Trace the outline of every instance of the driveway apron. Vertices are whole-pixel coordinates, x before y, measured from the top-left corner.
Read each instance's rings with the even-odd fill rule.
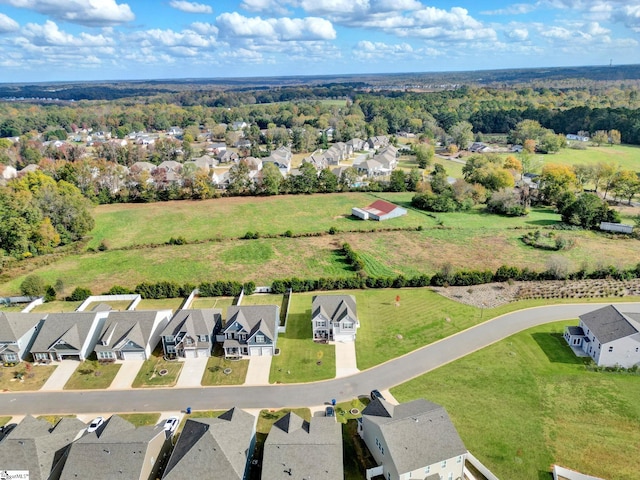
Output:
[[[205,371],[208,360],[208,357],[199,357],[197,358],[191,358],[183,360],[183,367],[175,387],[200,387],[203,375]]]
[[[357,367],[355,342],[335,342],[336,370],[336,378],[340,378],[352,375],[360,371]]]
[[[81,362],[74,360],[63,360],[60,362],[54,362],[57,366],[52,374],[39,391],[49,391],[64,390],[62,389],[76,369],[80,366]]]
[[[249,364],[244,385],[269,385],[269,377],[272,358],[271,356],[251,356],[249,359]]]
[[[129,389],[144,362],[143,360],[125,360],[117,363],[121,363],[120,369],[108,389],[110,390],[121,389]]]

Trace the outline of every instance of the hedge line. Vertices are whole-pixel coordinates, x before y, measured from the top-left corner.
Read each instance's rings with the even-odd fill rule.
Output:
[[[271,286],[272,294],[284,294],[290,289],[295,293],[303,292],[377,288],[397,288],[433,286],[470,286],[493,282],[557,280],[557,276],[551,271],[535,271],[514,266],[501,266],[494,272],[487,270],[461,270],[450,273],[446,268],[432,276],[424,275],[409,277],[402,275],[387,277],[372,277],[360,272],[356,275],[347,277],[308,279],[293,278],[274,280]],[[186,297],[197,287],[202,297],[222,296],[238,296],[244,287],[245,294],[250,295],[255,292],[255,283],[251,281],[243,284],[236,281],[224,281],[204,282],[197,286],[190,284],[181,285],[175,282],[164,281],[156,283],[141,283],[133,290],[119,286],[112,287],[106,294],[139,293],[144,299],[156,299]],[[628,280],[640,277],[640,262],[634,267],[627,269],[619,269],[614,266],[603,267],[589,272],[581,270],[567,274],[567,280],[611,278],[617,280]]]

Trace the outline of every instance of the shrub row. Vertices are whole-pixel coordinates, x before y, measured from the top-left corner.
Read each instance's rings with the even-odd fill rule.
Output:
[[[279,280],[275,280],[271,285],[272,293],[276,294],[280,294],[284,293],[290,289],[295,293],[314,291],[346,290],[351,289],[423,287],[429,285],[429,276],[423,275],[408,278],[402,275],[391,277],[370,277],[362,275],[348,277],[325,278],[315,279],[303,279],[295,278]]]
[[[358,272],[364,270],[365,264],[364,262],[352,248],[349,244],[345,242],[342,246],[341,253],[344,255],[347,262],[350,265],[354,271]]]

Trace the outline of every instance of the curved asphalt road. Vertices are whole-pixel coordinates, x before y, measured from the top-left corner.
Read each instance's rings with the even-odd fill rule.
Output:
[[[86,391],[36,392],[8,392],[0,394],[0,415],[39,414],[76,414],[102,412],[151,412],[181,410],[189,406],[196,410],[228,409],[235,406],[241,408],[275,408],[319,405],[334,398],[341,401],[368,394],[372,389],[388,389],[528,328],[550,322],[574,318],[608,304],[574,304],[540,307],[518,311],[495,318],[398,358],[348,377],[320,382],[304,384],[257,386],[222,386],[214,387]],[[624,311],[640,311],[640,303],[624,303]]]

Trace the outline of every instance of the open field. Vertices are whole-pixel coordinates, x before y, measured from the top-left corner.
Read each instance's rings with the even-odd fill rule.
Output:
[[[535,155],[543,163],[556,163],[573,165],[578,164],[613,163],[619,165],[623,169],[628,169],[636,171],[640,168],[640,147],[628,145],[604,145],[599,147],[589,146],[584,150],[571,149],[569,148],[561,150],[557,153],[546,155]]]
[[[561,336],[565,325],[578,323],[574,321],[553,323],[527,330],[392,389],[392,394],[400,401],[425,398],[445,406],[467,447],[500,478],[548,479],[550,464],[555,463],[603,478],[629,480],[637,478],[637,456],[628,454],[640,444],[640,405],[637,401],[640,391],[640,375],[589,372],[585,369],[584,360],[575,357]]]
[[[534,208],[526,218],[508,218],[485,214],[480,207],[467,212],[432,214],[410,210],[409,216],[382,223],[339,218],[334,222],[331,216],[338,208],[343,211],[353,205],[363,205],[377,198],[369,194],[336,194],[258,199],[280,214],[274,215],[274,226],[264,222],[262,226],[276,232],[292,231],[325,232],[331,225],[359,229],[367,232],[292,238],[281,237],[252,240],[227,239],[194,244],[135,248],[82,254],[68,257],[34,270],[48,285],[63,279],[67,293],[77,286],[90,288],[94,293],[101,293],[116,285],[133,288],[140,282],[166,280],[192,284],[219,279],[256,282],[269,285],[275,278],[308,278],[349,276],[355,274],[338,251],[345,240],[363,257],[368,275],[432,274],[448,262],[455,268],[494,269],[504,264],[543,270],[550,259],[559,255],[568,258],[573,268],[603,265],[629,266],[634,263],[638,245],[637,240],[612,237],[589,231],[560,231],[558,235],[574,241],[576,245],[568,251],[558,252],[536,249],[521,243],[522,229],[543,228],[559,223],[560,216],[547,208]],[[217,199],[215,212],[226,211],[234,221],[230,222],[221,217],[208,218],[208,223],[191,222],[187,212],[197,218],[197,212],[207,212],[206,202],[176,202],[172,204],[130,205],[106,206],[114,210],[108,215],[98,216],[97,232],[103,231],[123,242],[127,241],[131,224],[142,225],[150,231],[148,241],[165,238],[165,225],[176,224],[171,208],[178,209],[186,221],[176,226],[187,239],[210,237],[212,231],[243,235],[247,227],[236,227],[238,217],[257,231],[268,214],[254,198]],[[1,285],[0,290],[7,294],[17,293],[27,273],[22,269],[17,277]],[[412,193],[379,193],[379,197],[409,207]],[[411,223],[423,230],[368,232],[372,228],[401,227]],[[121,215],[128,217],[131,223],[113,224]],[[181,303],[168,301],[173,310]],[[43,305],[38,311],[56,307]],[[134,234],[128,241],[140,241]],[[630,216],[637,208],[625,213]],[[152,308],[144,304],[141,309]]]

